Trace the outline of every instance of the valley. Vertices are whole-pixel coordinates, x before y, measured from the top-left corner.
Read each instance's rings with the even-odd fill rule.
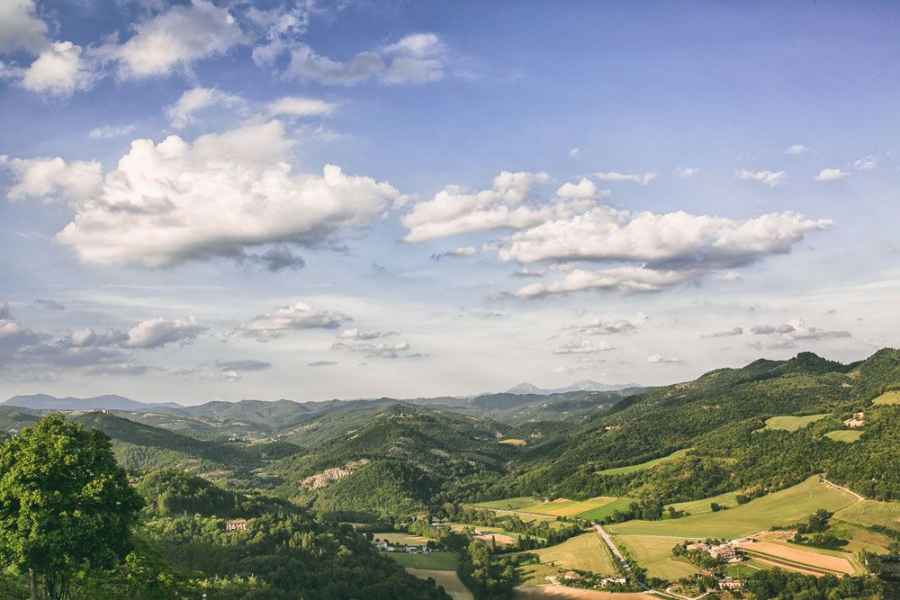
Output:
[[[9,437],[36,423],[46,414],[61,411],[71,421],[109,436],[116,459],[152,503],[147,512],[147,535],[168,555],[212,575],[219,567],[175,547],[172,527],[190,511],[199,511],[198,519],[268,519],[279,513],[313,515],[327,528],[347,528],[394,565],[422,581],[434,580],[452,598],[488,598],[508,586],[524,598],[600,593],[623,599],[653,589],[661,593],[715,588],[722,599],[776,569],[816,578],[829,574],[863,586],[894,585],[884,562],[897,553],[900,528],[900,410],[887,388],[900,384],[900,351],[885,349],[858,363],[843,365],[806,353],[787,361],[757,361],[739,369],[721,369],[692,381],[666,387],[489,394],[471,398],[338,400],[320,403],[250,401],[182,406],[170,403],[136,407],[134,401],[114,396],[91,399],[24,396],[0,404],[0,425]],[[796,533],[819,511],[829,517],[815,533]],[[730,562],[698,548],[731,547],[736,558]],[[252,560],[232,571],[235,576],[248,573]],[[614,552],[595,529],[601,523]],[[860,419],[863,425],[848,429],[848,419]]]

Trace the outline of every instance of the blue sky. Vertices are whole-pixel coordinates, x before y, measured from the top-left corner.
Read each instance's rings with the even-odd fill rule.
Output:
[[[142,400],[298,399],[465,394],[504,389],[524,380],[549,387],[581,379],[654,384],[689,379],[709,369],[810,350],[841,360],[856,360],[897,341],[900,289],[897,186],[898,24],[900,9],[892,3],[662,3],[216,2],[11,0],[0,9],[0,377],[0,395],[45,391],[58,394],[122,393]]]

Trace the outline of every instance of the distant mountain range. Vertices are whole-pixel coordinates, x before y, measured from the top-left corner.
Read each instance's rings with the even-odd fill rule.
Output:
[[[506,393],[512,394],[529,395],[548,395],[581,391],[600,391],[604,392],[621,390],[640,387],[638,384],[605,384],[590,380],[584,380],[559,388],[541,388],[530,383],[521,383],[509,389]]]
[[[83,398],[73,397],[58,397],[39,393],[35,394],[15,396],[5,401],[2,405],[39,410],[58,410],[71,411],[110,410],[136,412],[150,411],[179,412],[186,414],[197,414],[198,410],[205,416],[233,416],[238,405],[245,407],[252,405],[253,409],[269,412],[279,410],[293,412],[294,410],[319,412],[315,406],[323,403],[309,402],[299,402],[283,399],[275,401],[245,400],[237,402],[212,401],[200,405],[188,406],[174,402],[156,403],[139,402],[122,396],[111,394]],[[503,393],[507,394],[537,396],[546,396],[579,392],[611,392],[639,388],[639,384],[605,384],[590,380],[583,380],[558,388],[541,388],[530,383],[521,383]],[[451,405],[471,402],[471,398],[449,396],[433,398],[420,398],[410,401],[416,403],[445,403]],[[486,393],[477,397],[495,395],[492,393]]]
[[[181,409],[181,405],[174,403],[149,404],[136,401],[117,395],[103,395],[86,398],[68,397],[60,398],[45,394],[33,394],[16,396],[4,401],[4,405],[37,410],[108,410],[131,411],[145,411],[155,409]]]
[[[471,397],[446,396],[408,399],[382,398],[299,402],[285,399],[270,401],[244,399],[236,402],[214,401],[188,406],[172,402],[158,403],[144,403],[117,395],[105,395],[83,398],[36,394],[15,396],[0,405],[6,412],[17,409],[36,416],[45,411],[63,411],[86,412],[105,410],[148,425],[186,432],[205,438],[219,436],[268,436],[331,415],[340,423],[343,414],[380,410],[394,405],[419,406],[430,409],[449,410],[479,418],[487,418],[510,424],[521,424],[526,422],[578,420],[609,409],[625,398],[638,392],[641,388],[622,386],[607,386],[593,382],[580,382],[559,391],[536,388],[535,393],[525,393],[525,385],[517,387],[518,391],[487,394]]]

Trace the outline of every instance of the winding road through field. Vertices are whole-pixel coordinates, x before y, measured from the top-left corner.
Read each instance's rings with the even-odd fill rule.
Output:
[[[835,489],[845,492],[855,497],[859,501],[864,501],[865,497],[843,486],[841,486],[830,481],[822,474],[821,480],[824,484]]]

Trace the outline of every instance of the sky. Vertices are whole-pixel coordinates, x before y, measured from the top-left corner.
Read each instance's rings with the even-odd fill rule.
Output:
[[[761,357],[783,360],[806,350],[843,362],[862,359],[900,337],[900,154],[899,6],[892,2],[478,2],[167,0],[6,0],[0,4],[0,398],[29,393],[83,396],[114,393],[140,400],[194,404],[212,400],[410,397],[498,392],[523,382],[551,388],[582,380],[653,385],[688,380],[719,367],[739,367]]]

